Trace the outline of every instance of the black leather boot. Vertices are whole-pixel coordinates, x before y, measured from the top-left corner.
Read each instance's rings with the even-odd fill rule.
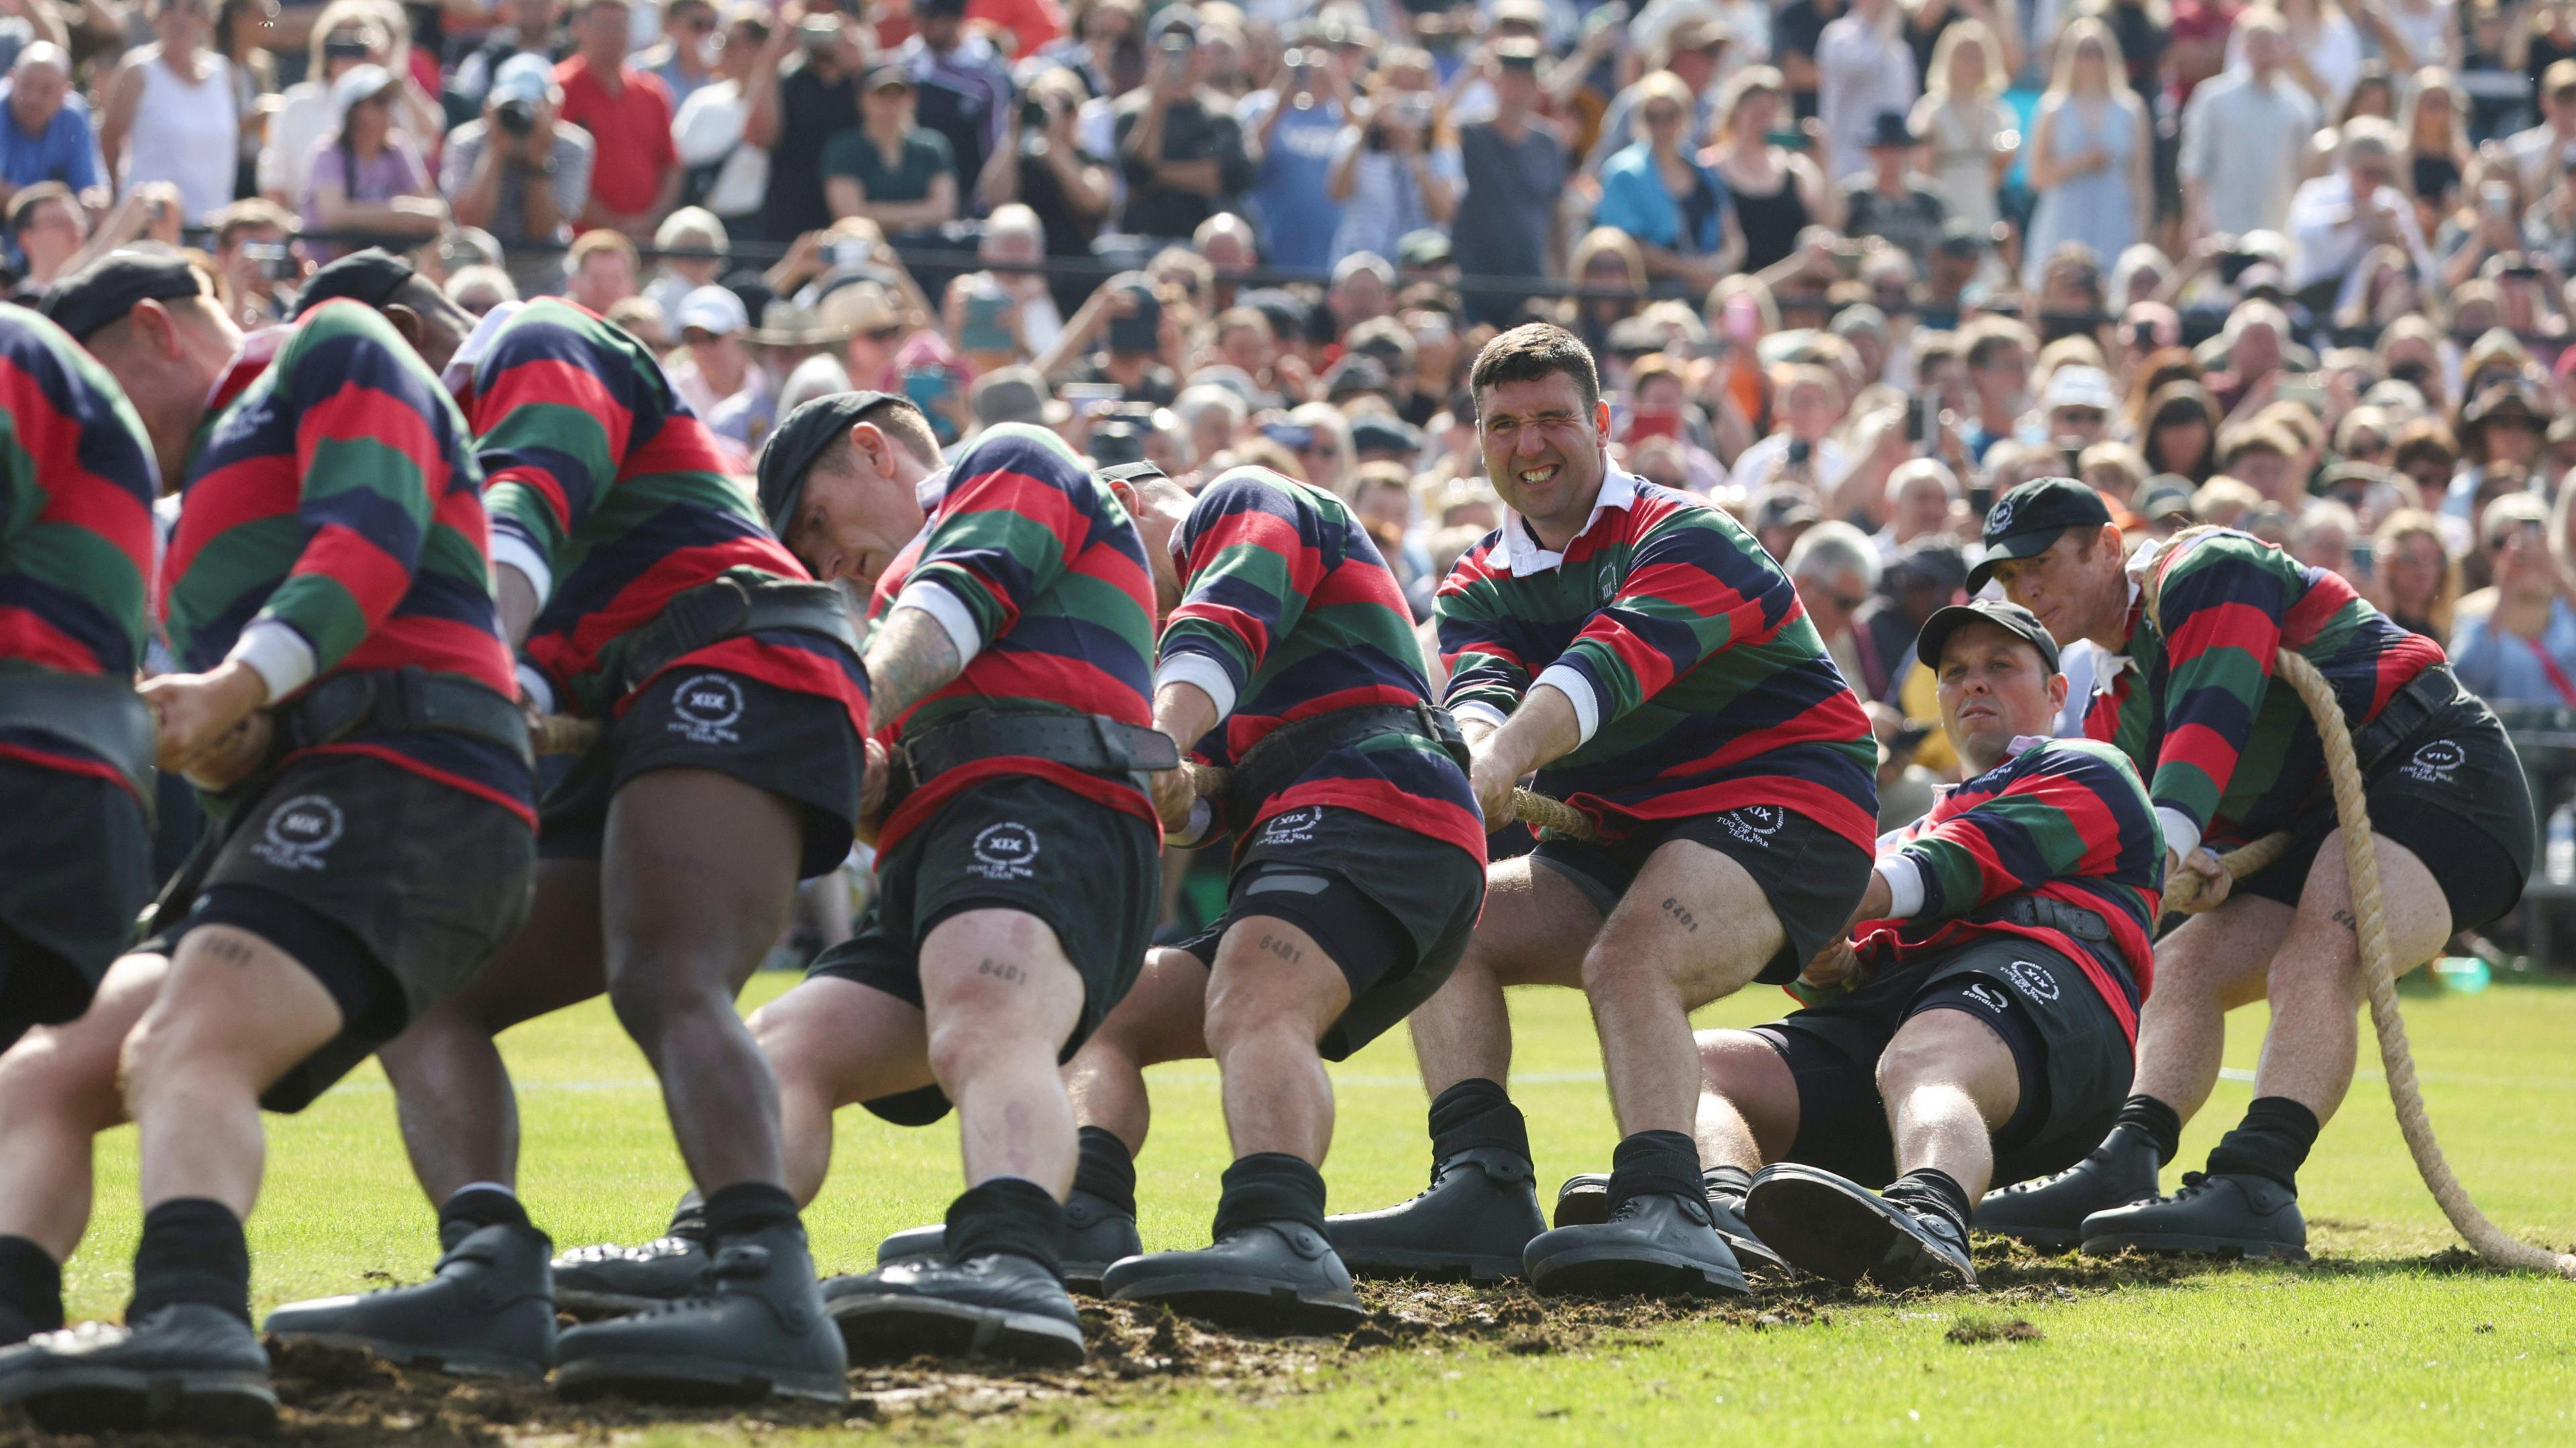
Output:
[[[668,1235],[637,1246],[602,1244],[573,1249],[555,1258],[551,1268],[556,1305],[564,1312],[585,1320],[616,1317],[696,1295],[712,1255],[705,1241],[691,1236]]]
[[[2081,1240],[2085,1220],[2093,1214],[2156,1197],[2160,1157],[2147,1130],[2133,1125],[2116,1126],[2080,1163],[2058,1174],[1988,1192],[1974,1209],[1973,1229],[2016,1238],[2044,1252],[2073,1251]]]
[[[1830,1171],[1795,1163],[1780,1163],[1756,1173],[1744,1204],[1745,1219],[1795,1269],[1848,1286],[1866,1277],[1891,1292],[1917,1287],[1972,1288],[1977,1282],[1964,1236],[1952,1222],[1934,1213],[1912,1211]]]
[[[1756,1235],[1743,1216],[1741,1192],[1723,1189],[1713,1178],[1707,1185],[1712,1224],[1736,1257],[1739,1267],[1749,1279],[1785,1280],[1795,1275],[1789,1265]],[[1568,1178],[1561,1186],[1552,1217],[1554,1227],[1596,1225],[1609,1220],[1609,1173],[1582,1173]]]
[[[1070,1291],[1096,1297],[1105,1295],[1102,1278],[1110,1264],[1143,1251],[1136,1219],[1104,1198],[1078,1188],[1072,1191],[1064,1205],[1064,1284]],[[945,1224],[933,1224],[901,1231],[883,1239],[877,1251],[877,1265],[882,1268],[901,1262],[944,1257],[947,1251]]]
[[[1493,1281],[1522,1274],[1524,1248],[1547,1228],[1534,1189],[1535,1168],[1528,1157],[1500,1147],[1476,1147],[1436,1160],[1428,1189],[1405,1204],[1372,1212],[1328,1217],[1326,1234],[1348,1270],[1360,1275],[1429,1277]]]
[[[1596,1297],[1743,1294],[1748,1290],[1741,1268],[1724,1239],[1714,1229],[1712,1212],[1704,1194],[1655,1192],[1632,1196],[1612,1209],[1605,1223],[1554,1228],[1526,1244],[1525,1267],[1533,1288],[1540,1293]]]
[[[2307,1260],[2304,1221],[2293,1191],[2268,1178],[2246,1173],[2207,1174],[2186,1172],[2180,1192],[2095,1214],[2083,1222],[2081,1248],[2086,1255],[2112,1255],[2129,1248],[2151,1253],[2206,1253],[2297,1262]]]
[[[128,1325],[85,1323],[66,1330],[44,1333],[0,1354],[0,1403],[20,1405],[39,1426],[53,1433],[94,1433],[148,1429],[175,1429],[208,1434],[265,1434],[273,1429],[277,1410],[267,1356],[250,1324],[219,1307],[178,1302],[161,1308]]]
[[[777,1396],[839,1403],[847,1401],[847,1365],[839,1334],[825,1313],[803,1228],[791,1219],[722,1240],[711,1255],[696,1294],[631,1315],[570,1329],[558,1339],[557,1393],[575,1401],[614,1393],[645,1400],[687,1403],[746,1402]]]
[[[548,1260],[550,1239],[532,1228],[506,1224],[480,1227],[461,1221],[444,1225],[447,1248],[430,1281],[416,1285],[286,1305],[271,1313],[262,1330],[280,1339],[359,1347],[391,1362],[450,1372],[542,1377],[553,1364],[556,1333]]]
[[[1113,1300],[1162,1304],[1181,1314],[1252,1331],[1343,1334],[1365,1320],[1366,1312],[1353,1291],[1351,1275],[1330,1242],[1305,1223],[1281,1220],[1244,1223],[1225,1230],[1210,1248],[1132,1256],[1112,1266],[1107,1275],[1108,1294]]]
[[[1015,1253],[989,1253],[953,1265],[942,1258],[913,1258],[868,1274],[832,1278],[822,1287],[829,1314],[838,1324],[850,1356],[856,1361],[902,1361],[922,1353],[942,1357],[987,1356],[1036,1367],[1075,1367],[1084,1362],[1085,1348],[1078,1314],[1062,1283],[1043,1264]]]

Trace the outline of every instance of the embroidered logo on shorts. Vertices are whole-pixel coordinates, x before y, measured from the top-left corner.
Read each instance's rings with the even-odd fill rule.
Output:
[[[1967,986],[1962,993],[1993,1013],[2002,1014],[2007,1008],[2009,1001],[1990,985],[1981,982]]]
[[[1034,831],[1017,821],[990,825],[978,833],[972,845],[973,862],[967,866],[967,873],[992,881],[1024,880],[1034,878],[1033,862],[1040,852],[1040,843]]]
[[[1312,842],[1314,830],[1323,817],[1321,806],[1308,806],[1282,812],[1267,821],[1257,843],[1264,845],[1286,845]]]
[[[1777,832],[1785,822],[1786,812],[1782,807],[1774,805],[1755,805],[1724,812],[1716,817],[1725,829],[1738,840],[1767,849],[1771,846],[1769,837]]]
[[[2055,1001],[2060,997],[2061,988],[2050,971],[2035,962],[2016,960],[2007,964],[2006,973],[2011,982],[2026,995],[2043,1002]]]
[[[666,727],[695,744],[707,745],[740,743],[741,736],[731,727],[742,718],[746,701],[738,682],[722,674],[704,673],[690,676],[677,685],[670,701],[675,720]]]
[[[345,818],[341,808],[324,795],[303,795],[291,799],[270,813],[263,826],[263,838],[251,846],[252,853],[274,867],[288,871],[324,869],[322,854],[344,834]]]
[[[2410,761],[2399,770],[2402,774],[2419,782],[2447,784],[2453,782],[2454,772],[2466,762],[2466,752],[2457,742],[2445,739],[2429,742],[2419,747]]]

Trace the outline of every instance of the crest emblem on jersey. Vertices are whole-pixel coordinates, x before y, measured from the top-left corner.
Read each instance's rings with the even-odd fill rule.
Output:
[[[671,694],[670,709],[674,720],[667,727],[695,744],[728,744],[740,742],[740,736],[732,726],[739,722],[746,709],[745,695],[737,681],[720,673],[699,673],[683,679]]]
[[[1724,812],[1717,817],[1725,829],[1738,840],[1768,849],[1770,845],[1769,837],[1777,832],[1786,821],[1786,810],[1776,805],[1752,805]]]
[[[2455,741],[2444,739],[2429,742],[2421,746],[2400,772],[2419,782],[2436,783],[2451,783],[2456,770],[2466,761],[2466,751]]]
[[[2038,963],[2015,959],[2006,966],[2006,974],[2016,988],[2032,998],[2044,1002],[2056,1001],[2060,996],[2061,989],[2052,972]]]
[[[1040,852],[1040,842],[1034,830],[1019,822],[1003,822],[986,827],[977,834],[971,848],[972,861],[967,867],[968,873],[992,881],[1022,880],[1034,878],[1034,863]]]
[[[284,870],[319,870],[325,867],[321,855],[345,833],[345,817],[340,807],[326,796],[311,794],[292,798],[272,812],[263,824],[262,839],[251,847],[254,854],[271,865]]]

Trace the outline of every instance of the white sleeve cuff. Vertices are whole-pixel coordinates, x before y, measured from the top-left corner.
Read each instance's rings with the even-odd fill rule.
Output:
[[[1158,668],[1154,680],[1154,690],[1158,694],[1164,686],[1175,683],[1187,683],[1200,688],[1214,704],[1218,724],[1229,717],[1238,700],[1236,686],[1222,664],[1207,654],[1194,651],[1183,651],[1165,657]]]
[[[1494,728],[1500,728],[1508,721],[1504,712],[1492,704],[1482,700],[1471,700],[1448,706],[1450,714],[1463,725],[1470,720],[1480,721]]]
[[[1874,867],[1877,874],[1888,883],[1890,894],[1890,903],[1884,918],[1907,919],[1919,914],[1925,903],[1926,890],[1918,862],[1900,853],[1879,860]]]
[[[528,663],[522,662],[516,666],[516,676],[524,697],[539,715],[555,713],[555,700],[551,684],[541,672]]]
[[[240,662],[258,674],[266,684],[271,704],[281,701],[310,682],[318,670],[318,659],[312,647],[295,628],[276,619],[257,619],[244,629],[224,662]]]
[[[551,568],[532,543],[512,528],[494,527],[491,532],[490,553],[495,567],[506,567],[518,572],[527,580],[541,608],[551,595]]]
[[[1194,801],[1189,818],[1183,830],[1167,832],[1166,844],[1176,848],[1192,848],[1203,842],[1215,821],[1213,807],[1205,798]]]
[[[1569,665],[1553,664],[1539,674],[1532,687],[1552,686],[1567,696],[1577,715],[1580,743],[1588,742],[1596,732],[1600,722],[1598,698],[1586,677]]]
[[[894,610],[917,609],[930,615],[946,633],[955,649],[961,669],[978,654],[984,642],[971,610],[952,590],[933,580],[917,580],[906,584],[896,599]]]
[[[2187,860],[2201,843],[2201,828],[2186,814],[2172,807],[2157,807],[2156,813],[2161,825],[2166,848],[2176,860]]]

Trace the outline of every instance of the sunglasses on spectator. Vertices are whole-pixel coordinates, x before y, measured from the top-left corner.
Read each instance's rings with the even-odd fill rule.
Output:
[[[888,343],[899,340],[904,335],[904,330],[899,324],[870,330],[865,334],[873,341]]]

